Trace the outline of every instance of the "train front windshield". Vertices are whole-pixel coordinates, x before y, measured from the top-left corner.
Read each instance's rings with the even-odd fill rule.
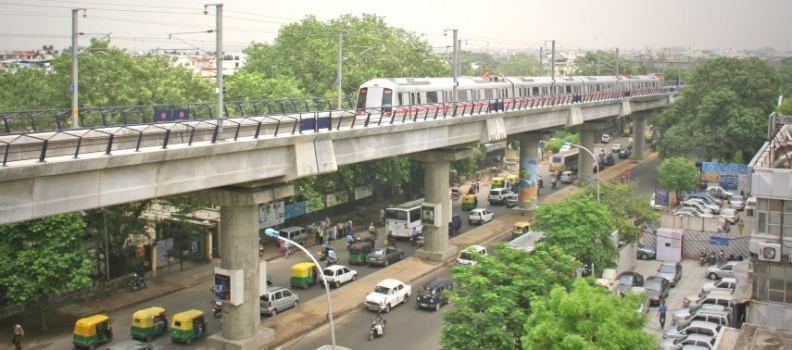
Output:
[[[393,90],[386,88],[378,88],[361,88],[359,91],[356,107],[358,113],[365,112],[366,107],[367,108],[373,109],[368,112],[377,113],[383,113],[389,115],[393,102]]]

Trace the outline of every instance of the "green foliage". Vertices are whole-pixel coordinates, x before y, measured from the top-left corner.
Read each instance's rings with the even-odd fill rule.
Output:
[[[449,76],[450,69],[441,57],[434,54],[429,43],[413,33],[387,26],[382,17],[366,13],[359,18],[348,14],[327,22],[321,22],[311,15],[300,22],[283,26],[272,44],[254,43],[244,50],[247,55],[247,63],[240,71],[258,74],[267,78],[294,77],[297,89],[305,91],[308,96],[335,96],[338,55],[338,33],[344,31],[343,45],[342,90],[344,94],[354,94],[363,82],[376,77],[416,77]]]
[[[77,289],[91,285],[91,267],[86,249],[82,238],[85,233],[85,225],[81,217],[76,212],[29,221],[0,226],[0,284],[3,296],[10,304],[23,304],[44,301],[48,295]],[[42,329],[47,329],[42,306]]]
[[[698,170],[693,162],[683,157],[673,157],[664,160],[658,168],[658,182],[661,188],[675,191],[678,199],[680,191],[689,191],[693,189],[696,184],[700,181],[700,175]]]
[[[566,142],[570,142],[574,144],[578,144],[579,134],[574,134],[570,133],[565,130],[557,130],[555,136],[554,140],[549,140],[545,142],[545,150],[549,150],[554,153],[558,153],[561,146]]]
[[[224,84],[227,92],[225,98],[231,101],[244,100],[279,99],[296,97],[307,95],[299,87],[299,83],[295,78],[288,76],[280,76],[271,78],[267,78],[260,74],[241,70],[225,79]]]
[[[454,161],[451,162],[451,169],[457,171],[461,175],[470,176],[474,174],[478,171],[478,162],[486,156],[486,146],[479,144],[481,145],[471,146],[470,148],[472,152],[472,156],[467,158]]]
[[[555,286],[570,287],[574,273],[579,266],[569,263],[574,258],[554,247],[539,243],[532,253],[522,249],[512,249],[503,244],[496,246],[496,254],[483,257],[479,264],[472,266],[457,266],[453,268],[454,291],[447,291],[454,307],[442,314],[444,322],[440,341],[444,349],[472,350],[485,349],[520,349],[520,337],[524,335],[522,327],[531,312],[531,300],[546,294]]]
[[[539,72],[539,66],[538,59],[536,56],[525,53],[517,53],[509,56],[505,61],[498,65],[496,70],[492,72],[497,74],[507,76],[537,76]]]
[[[786,97],[781,105],[776,108],[776,112],[786,115],[792,115],[792,96],[788,97]]]
[[[663,133],[658,145],[663,157],[686,156],[692,153],[706,159],[732,160],[737,150],[753,154],[764,142],[766,130],[767,118],[777,99],[779,85],[776,71],[758,58],[743,59],[725,58],[717,58],[698,66],[691,71],[686,88],[682,90],[682,98],[669,108],[664,109],[656,118],[655,124]]]
[[[649,322],[646,316],[636,311],[643,296],[631,293],[624,297],[609,296],[604,288],[589,285],[584,279],[575,279],[571,292],[562,287],[554,288],[548,296],[542,296],[533,301],[533,311],[524,326],[526,334],[522,338],[523,349],[528,350],[607,350],[630,349],[628,350],[654,350],[660,348],[657,339],[642,328]]]
[[[625,182],[613,180],[611,181],[600,181],[600,201],[609,211],[620,233],[620,239],[629,241],[635,240],[639,232],[638,225],[645,222],[659,220],[659,214],[648,205],[649,200],[649,196],[636,196],[635,193],[638,183],[634,181]],[[586,198],[592,201],[596,201],[597,195],[597,186],[595,182],[587,185],[579,191],[570,195],[571,198]]]
[[[792,58],[787,57],[783,60],[781,65],[778,69],[778,73],[780,86],[780,90],[779,95],[788,96],[792,96]],[[792,114],[792,113],[784,113],[787,114]]]
[[[616,58],[615,51],[604,51],[600,50],[595,52],[589,51],[582,55],[575,58],[573,70],[575,75],[583,75],[594,76],[599,75],[603,76],[610,75],[616,75]],[[619,64],[619,75],[624,74],[641,74],[646,73],[644,67],[642,72],[631,62],[620,57]],[[599,65],[599,74],[597,74],[597,68]]]
[[[562,202],[551,204],[545,204],[538,207],[535,213],[535,220],[532,226],[534,230],[545,232],[546,237],[545,244],[556,246],[586,264],[593,263],[600,269],[614,267],[618,253],[617,248],[612,240],[611,235],[618,227],[610,211],[604,205],[585,197],[566,197]]]

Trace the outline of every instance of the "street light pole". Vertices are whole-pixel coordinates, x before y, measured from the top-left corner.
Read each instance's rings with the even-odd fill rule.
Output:
[[[325,288],[326,295],[328,308],[328,315],[331,333],[332,349],[336,350],[336,345],[334,323],[332,311],[332,307],[330,295],[329,284],[327,282],[323,273],[319,273]],[[281,236],[272,228],[268,228],[263,232],[267,235],[273,238],[278,239],[285,241],[298,248],[305,253],[318,268],[320,265],[313,255],[305,248],[301,245],[296,242]]]
[[[72,10],[72,65],[72,84],[71,88],[72,96],[71,106],[72,114],[72,128],[74,129],[79,128],[78,94],[78,19],[78,12],[82,10],[86,16],[84,12],[88,10],[84,8],[76,8]]]
[[[216,10],[216,52],[215,56],[216,64],[216,90],[217,97],[216,101],[217,105],[217,126],[218,130],[217,139],[223,139],[223,123],[225,119],[223,109],[224,102],[223,100],[224,96],[223,73],[223,59],[222,22],[223,4],[219,3],[214,4],[205,4],[204,14],[208,14],[207,8],[210,6],[214,6]]]
[[[597,202],[600,203],[600,190],[599,175],[600,171],[598,163],[596,158],[594,154],[588,149],[580,145],[576,144],[572,144],[572,145],[584,150],[592,156],[596,169],[597,174],[595,180],[597,184],[596,183],[597,198]]]

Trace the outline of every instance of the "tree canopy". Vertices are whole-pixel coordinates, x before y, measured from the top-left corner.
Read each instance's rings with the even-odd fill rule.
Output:
[[[658,220],[659,214],[648,205],[649,200],[649,196],[645,195],[641,196],[635,194],[638,183],[635,181],[624,182],[615,180],[609,181],[600,181],[600,186],[599,190],[601,203],[607,208],[614,222],[620,233],[620,239],[625,240],[634,240],[637,236],[639,232],[638,225],[645,222]],[[597,186],[595,182],[587,185],[579,191],[575,192],[570,195],[571,199],[578,198],[586,198],[596,202],[597,194]]]
[[[609,349],[649,350],[660,349],[657,339],[643,329],[648,320],[646,316],[636,311],[644,295],[629,293],[625,297],[609,296],[604,288],[589,285],[587,281],[579,278],[575,280],[571,292],[562,287],[555,287],[549,295],[536,298],[532,303],[533,311],[525,324],[525,334],[522,338],[523,350],[601,350]]]
[[[618,227],[610,211],[606,206],[586,197],[568,197],[558,203],[541,205],[537,208],[533,225],[534,230],[545,232],[545,244],[556,246],[586,264],[594,263],[599,269],[613,267],[618,253],[617,248],[611,236]]]
[[[615,51],[606,51],[600,50],[598,51],[588,51],[582,55],[575,58],[574,63],[574,75],[598,76],[616,75],[616,56]],[[626,74],[630,75],[645,74],[647,69],[643,68],[639,69],[639,67],[630,61],[620,57],[619,62],[619,70],[618,75]]]
[[[698,66],[691,71],[685,88],[679,101],[666,108],[659,114],[654,122],[662,131],[659,147],[661,157],[688,156],[692,154],[707,159],[717,159],[723,161],[732,161],[739,152],[753,154],[762,145],[766,135],[767,116],[772,111],[777,99],[779,86],[777,72],[765,62],[757,58],[742,59],[726,58],[717,58]]]
[[[658,183],[662,188],[675,191],[676,197],[679,198],[680,191],[691,191],[700,180],[700,174],[694,163],[683,157],[673,157],[664,160],[658,168]]]
[[[91,267],[83,239],[85,232],[85,225],[79,214],[72,213],[0,226],[0,284],[3,296],[9,303],[22,305],[44,301],[46,296],[61,292],[74,290],[91,285]],[[44,317],[45,303],[39,303],[41,314],[42,330],[47,330],[46,318]]]
[[[533,253],[523,249],[513,249],[504,244],[497,245],[495,254],[486,256],[475,266],[454,266],[453,273],[455,288],[451,291],[446,291],[455,306],[442,314],[444,322],[440,341],[444,349],[472,350],[485,349],[517,349],[521,347],[520,339],[524,334],[523,326],[527,317],[531,312],[531,300],[546,294],[555,286],[571,287],[573,275],[579,266],[571,263],[572,256],[555,247],[539,243]]]

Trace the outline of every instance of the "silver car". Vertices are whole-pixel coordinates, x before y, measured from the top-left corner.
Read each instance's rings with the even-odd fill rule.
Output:
[[[745,200],[743,196],[739,195],[734,195],[730,197],[729,196],[728,202],[729,200],[729,207],[738,210],[743,210],[745,207]]]
[[[706,276],[710,279],[714,280],[725,277],[734,277],[734,269],[737,264],[741,262],[737,261],[730,261],[726,263],[721,265],[711,266],[707,269]]]
[[[285,288],[276,286],[268,287],[266,293],[260,297],[260,313],[271,316],[275,316],[279,312],[291,308],[296,308],[299,304],[299,298],[297,294]]]

